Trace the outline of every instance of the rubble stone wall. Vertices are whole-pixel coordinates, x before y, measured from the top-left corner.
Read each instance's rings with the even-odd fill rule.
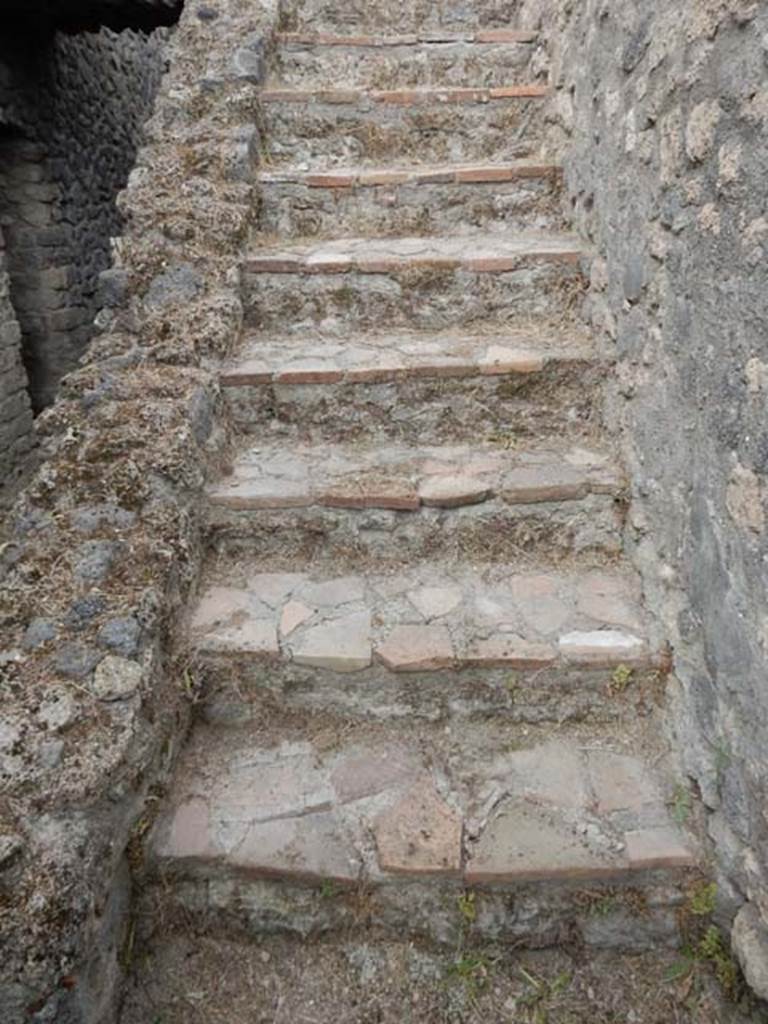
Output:
[[[94,332],[98,276],[110,263],[110,237],[120,234],[120,220],[115,205],[115,196],[124,186],[135,159],[142,126],[148,117],[163,67],[164,30],[150,36],[129,31],[116,34],[106,30],[74,36],[59,33],[42,37],[32,32],[20,34],[4,30],[0,44],[0,222],[4,228],[11,297],[22,331],[24,357],[33,409],[37,412],[52,402],[62,376],[76,365]]]
[[[27,379],[21,357],[21,333],[16,314],[10,299],[10,280],[8,275],[3,234],[0,229],[0,481],[5,480],[29,452],[32,442],[32,417],[27,387]]]
[[[99,290],[101,334],[91,342],[82,365],[64,379],[55,403],[37,418],[42,464],[14,506],[0,551],[0,866],[0,1020],[8,1024],[55,1020],[64,1024],[105,1024],[115,1019],[122,973],[130,961],[130,863],[141,854],[141,842],[157,806],[162,779],[182,741],[197,691],[195,667],[174,655],[174,627],[196,584],[201,555],[200,532],[201,490],[207,474],[219,470],[225,439],[215,365],[235,348],[243,322],[238,271],[257,207],[251,183],[259,141],[258,81],[277,14],[272,0],[217,0],[216,9],[186,6],[168,48],[169,70],[164,77],[135,167],[118,204],[126,225]]]
[[[657,0],[527,0],[524,22],[541,28],[553,55],[553,131],[565,161],[570,217],[595,252],[589,301],[592,323],[615,354],[619,375],[607,414],[620,430],[634,489],[631,537],[650,603],[662,618],[674,649],[676,742],[694,791],[701,794],[717,861],[723,922],[730,923],[737,914],[733,941],[753,987],[768,999],[768,627],[766,499],[768,480],[768,278],[765,271],[768,252],[768,9],[750,0]]]

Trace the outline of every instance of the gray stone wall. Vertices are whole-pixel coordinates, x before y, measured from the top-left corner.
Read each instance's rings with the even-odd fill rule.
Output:
[[[674,648],[673,716],[677,744],[694,793],[702,798],[716,855],[723,922],[737,915],[733,941],[750,983],[768,999],[768,629],[766,503],[768,464],[768,271],[768,8],[747,0],[655,0],[529,0],[524,21],[541,27],[553,50],[553,133],[565,159],[569,206],[576,226],[595,249],[588,311],[599,334],[615,353],[618,372],[607,410],[610,423],[620,427],[634,488],[631,540],[650,603],[663,620]]]
[[[27,387],[27,379],[21,358],[21,332],[10,298],[10,287],[6,264],[4,240],[0,230],[0,482],[10,477],[15,466],[19,465],[30,450],[32,443],[32,418]]]
[[[74,367],[92,337],[98,276],[110,263],[110,238],[121,232],[114,200],[133,166],[143,124],[149,115],[162,70],[164,32],[148,36],[127,31],[118,35],[104,29],[97,34],[1,37],[0,46],[0,221],[5,231],[12,300],[22,329],[24,354],[33,408],[38,411],[52,402],[61,376]]]

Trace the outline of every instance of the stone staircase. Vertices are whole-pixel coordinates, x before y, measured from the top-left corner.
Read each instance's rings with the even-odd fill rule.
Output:
[[[563,233],[558,170],[542,150],[547,87],[530,75],[533,35],[482,24],[491,3],[398,5],[387,23],[389,5],[314,1],[278,40],[271,80],[262,93],[269,160],[261,170],[261,227],[242,269],[247,323],[240,356],[220,374],[239,445],[229,472],[210,486],[206,516],[210,552],[200,599],[187,624],[186,655],[207,681],[197,720],[147,844],[144,907],[182,913],[212,932],[311,934],[352,930],[454,944],[460,936],[542,947],[576,939],[593,947],[635,951],[671,947],[697,854],[669,812],[673,792],[657,715],[669,662],[665,644],[644,613],[639,582],[621,552],[626,489],[608,437],[601,435],[600,386],[611,367],[576,320],[587,258],[577,238]]]

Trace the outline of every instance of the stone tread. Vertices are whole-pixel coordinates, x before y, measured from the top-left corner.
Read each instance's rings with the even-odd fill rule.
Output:
[[[374,105],[419,106],[433,104],[457,105],[499,102],[514,100],[542,99],[550,95],[551,90],[548,86],[539,84],[515,84],[495,87],[423,87],[392,89],[331,88],[327,89],[306,89],[279,87],[263,88],[258,96],[263,104],[319,104],[368,107]]]
[[[320,506],[335,508],[416,511],[422,507],[451,508],[497,500],[510,504],[577,501],[591,494],[621,495],[623,487],[622,473],[605,453],[578,448],[549,445],[518,451],[487,445],[468,445],[411,447],[397,444],[385,445],[295,444],[287,451],[285,444],[255,444],[244,450],[235,462],[232,474],[208,489],[208,500],[213,505],[242,510],[281,509]]]
[[[310,188],[327,189],[344,189],[404,185],[427,185],[496,184],[523,179],[548,178],[560,175],[561,167],[553,163],[528,161],[510,161],[499,163],[484,163],[425,166],[360,167],[336,168],[327,171],[290,167],[261,171],[257,177],[262,185],[290,184],[300,184]]]
[[[693,846],[671,819],[664,784],[640,759],[616,751],[605,738],[586,744],[562,737],[512,751],[486,746],[478,749],[458,738],[448,747],[428,735],[339,740],[330,746],[303,740],[270,740],[263,732],[199,729],[182,757],[169,800],[151,838],[150,859],[166,867],[235,872],[296,882],[331,880],[349,883],[451,878],[475,885],[612,880],[637,884],[643,873],[687,870],[697,863]]]
[[[461,43],[470,43],[481,45],[531,43],[537,41],[538,33],[529,30],[501,29],[478,29],[455,32],[433,30],[426,32],[406,33],[397,35],[365,34],[348,35],[316,32],[280,32],[276,37],[278,44],[303,47],[357,47],[428,46],[432,44]]]
[[[244,258],[244,268],[247,273],[298,274],[358,272],[365,274],[388,273],[419,268],[451,269],[485,273],[503,272],[517,269],[525,263],[554,262],[577,263],[582,255],[583,245],[572,235],[529,233],[495,233],[489,235],[477,234],[452,237],[341,238],[262,247],[253,250]]]
[[[201,654],[309,666],[316,670],[348,674],[378,666],[389,672],[419,672],[506,667],[532,671],[557,667],[609,668],[624,665],[634,668],[664,667],[667,653],[652,635],[641,608],[639,581],[631,572],[615,569],[566,572],[520,571],[507,565],[442,569],[431,564],[403,571],[331,578],[305,572],[263,572],[240,562],[218,566],[216,577],[203,592],[189,622],[190,643]]]
[[[270,384],[333,384],[339,382],[377,383],[412,377],[459,377],[511,375],[536,373],[557,360],[595,361],[591,340],[579,329],[567,329],[535,324],[528,328],[460,333],[448,332],[429,334],[414,332],[351,335],[343,339],[314,332],[280,338],[270,335],[248,337],[238,360],[221,371],[220,381],[225,388]]]

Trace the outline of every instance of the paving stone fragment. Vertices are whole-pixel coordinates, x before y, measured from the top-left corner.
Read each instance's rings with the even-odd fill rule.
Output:
[[[302,633],[292,644],[292,660],[298,664],[313,666],[343,673],[360,671],[370,665],[372,656],[371,633],[371,613],[366,610],[308,627]]]
[[[625,662],[632,663],[642,658],[647,652],[647,644],[637,636],[612,630],[599,630],[588,632],[573,631],[560,637],[559,644],[560,653],[569,663],[599,666],[609,666]]]
[[[683,867],[692,867],[695,863],[695,856],[677,829],[672,827],[655,828],[632,831],[625,833],[626,852],[631,868],[638,870],[644,870]]]
[[[391,748],[384,752],[356,753],[343,757],[334,768],[331,778],[339,802],[344,804],[375,795],[390,789],[401,788],[412,783],[422,769],[417,759],[405,749]]]
[[[380,866],[383,872],[418,875],[435,875],[458,874],[461,866],[461,845],[462,817],[442,799],[430,778],[425,778],[388,809],[380,814],[374,822],[374,833]]]
[[[620,857],[603,856],[592,851],[584,840],[579,837],[565,821],[547,814],[507,802],[501,805],[492,821],[487,825],[477,842],[471,844],[464,876],[467,884],[496,883],[509,883],[555,879],[575,879],[614,874],[624,865]]]
[[[492,490],[488,484],[469,475],[450,475],[429,477],[419,485],[419,497],[424,505],[430,507],[453,508],[480,503],[485,501],[491,496]]]
[[[459,606],[463,599],[463,593],[459,587],[443,586],[426,586],[409,593],[408,598],[417,610],[428,620],[445,616]]]
[[[507,501],[522,503],[553,502],[571,500],[583,497],[589,492],[589,484],[583,473],[566,466],[531,466],[516,468],[505,474],[500,491],[502,497]]]
[[[450,634],[446,627],[438,625],[401,625],[394,628],[386,639],[376,645],[376,656],[390,669],[401,672],[438,670],[450,667],[454,664],[455,656]]]
[[[338,818],[331,813],[309,815],[301,818],[282,819],[250,826],[242,840],[227,856],[228,863],[251,874],[290,879],[327,880],[343,883],[354,883],[360,878],[362,866],[360,855],[352,843],[343,833]]]
[[[214,844],[211,832],[210,812],[207,801],[200,797],[196,797],[187,800],[174,810],[165,840],[160,844],[159,851],[162,856],[182,859],[191,858],[206,858],[215,856],[220,852]]]
[[[555,663],[557,656],[555,649],[550,645],[531,641],[511,633],[502,633],[489,637],[472,640],[461,658],[464,664],[480,667],[490,667],[494,666],[533,670],[549,667]]]
[[[639,759],[609,751],[592,750],[588,754],[589,773],[597,802],[597,811],[602,814],[620,810],[640,811],[644,806],[653,804],[662,805],[663,798],[659,788],[646,767]]]

